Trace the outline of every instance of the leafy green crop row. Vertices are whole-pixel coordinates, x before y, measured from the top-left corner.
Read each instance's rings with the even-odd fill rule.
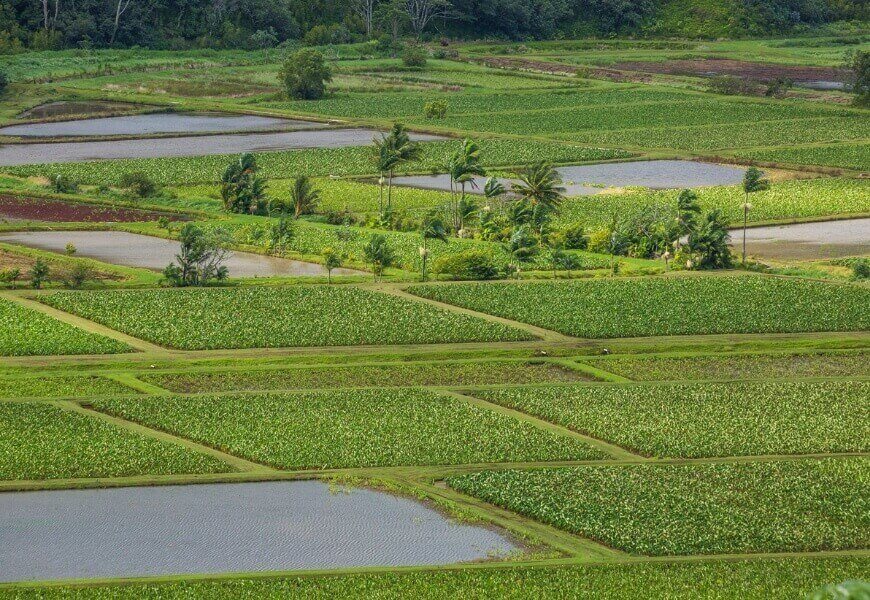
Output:
[[[560,134],[552,137],[583,143],[617,147],[671,149],[699,152],[740,148],[799,145],[808,143],[849,141],[870,138],[870,119],[854,116],[807,118],[789,120],[665,127],[640,127],[633,129],[607,131],[603,130]]]
[[[132,351],[127,345],[112,339],[88,332],[7,300],[0,299],[0,355],[7,356],[97,354],[122,353]]]
[[[63,397],[120,394],[132,394],[136,391],[113,380],[98,376],[68,376],[50,377],[46,376],[32,377],[0,377],[0,397],[8,398],[17,397]]]
[[[867,458],[743,463],[556,468],[478,473],[448,478],[451,487],[522,514],[634,554],[661,555],[774,552],[798,552],[866,548],[870,542],[865,501],[869,463]]]
[[[211,156],[112,160],[90,162],[35,165],[3,168],[4,172],[24,176],[50,176],[65,175],[80,183],[96,185],[119,184],[125,173],[144,172],[157,183],[165,185],[217,182],[226,167],[238,155],[213,155]],[[370,147],[324,148],[258,153],[258,162],[262,174],[268,178],[294,178],[300,176],[363,175],[376,173]],[[561,163],[594,161],[628,157],[632,155],[620,150],[587,147],[567,143],[488,139],[479,141],[482,163],[493,166],[518,165],[544,159]],[[459,142],[455,140],[423,143],[424,155],[420,162],[408,166],[408,170],[425,172],[442,169]]]
[[[539,600],[543,598],[594,598],[598,600],[624,600],[628,598],[659,598],[671,600],[697,600],[703,598],[722,600],[793,600],[803,598],[824,585],[863,578],[870,566],[868,559],[863,557],[809,558],[761,560],[593,565],[561,567],[519,567],[490,569],[432,570],[386,573],[365,573],[312,577],[200,580],[77,587],[56,586],[39,588],[23,586],[4,592],[10,600],[105,600],[134,599],[139,600],[208,598],[218,600],[273,600],[295,598],[323,600],[335,598],[368,598],[378,600],[465,598],[472,600],[503,598],[507,600]]]
[[[751,160],[789,164],[806,165],[817,165],[852,169],[864,172],[870,172],[870,143],[800,148],[787,148],[747,151],[737,153],[738,157]]]
[[[273,370],[242,370],[210,371],[193,373],[147,374],[140,376],[141,379],[172,391],[182,393],[233,390],[258,390],[369,387],[476,385],[562,381],[575,381],[585,379],[582,373],[548,363],[520,362],[438,362],[434,363],[345,366],[330,366]]]
[[[647,455],[662,457],[707,457],[775,454],[801,454],[869,451],[868,428],[862,425],[870,407],[870,382],[792,383],[761,383],[581,386],[511,389],[474,392],[481,398],[516,409]]]
[[[577,440],[538,428],[532,424],[449,397],[422,390],[394,390],[340,391],[314,393],[142,398],[134,400],[97,400],[94,405],[107,412],[214,446],[233,454],[279,467],[292,469],[439,464],[603,458],[603,454]]]
[[[774,183],[769,190],[755,193],[751,199],[752,208],[748,215],[750,222],[756,222],[836,215],[870,213],[870,180],[843,178],[822,178],[805,180],[791,180]],[[582,222],[592,226],[605,226],[610,224],[615,216],[625,218],[642,210],[647,207],[659,204],[676,207],[679,190],[663,191],[634,191],[622,194],[600,194],[593,197],[572,198],[563,203],[557,219],[561,222]],[[720,209],[729,221],[735,224],[742,224],[744,195],[740,186],[718,186],[696,189],[700,204],[704,210]]]
[[[864,351],[851,353],[757,354],[713,356],[617,356],[610,358],[582,358],[583,363],[638,381],[722,379],[764,379],[775,380],[783,378],[800,377],[867,375],[870,362],[870,354]]]
[[[214,458],[188,450],[177,445],[152,439],[108,424],[99,420],[41,403],[1,402],[0,410],[0,479],[9,480],[105,477],[186,473],[204,473],[223,472],[231,470],[227,465]]]
[[[700,334],[838,331],[862,331],[870,329],[870,288],[854,285],[839,285],[803,280],[791,280],[760,276],[699,276],[561,282],[507,283],[482,283],[412,286],[409,291],[420,296],[526,323],[578,337],[603,338]]]
[[[65,292],[42,297],[45,303],[154,343],[187,350],[272,347],[434,343],[531,339],[529,334],[514,328],[392,296],[353,287],[311,285],[279,288],[254,287],[227,289],[145,290],[87,292]]]

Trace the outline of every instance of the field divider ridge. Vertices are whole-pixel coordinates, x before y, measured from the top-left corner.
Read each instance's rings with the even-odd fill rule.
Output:
[[[256,472],[267,473],[277,471],[269,466],[249,461],[203,444],[173,434],[158,430],[118,417],[113,416],[75,402],[65,401],[54,402],[59,408],[84,415],[88,417],[97,418],[111,424],[152,438],[182,446],[190,450],[209,455],[242,472]]]
[[[16,294],[2,294],[3,298],[9,300],[27,308],[44,314],[59,321],[72,325],[87,332],[101,335],[124,343],[139,352],[168,353],[167,349],[160,346],[123,333],[98,323],[49,306],[35,299]]]
[[[552,423],[529,414],[453,390],[437,390],[438,393],[473,404],[479,407],[518,419],[532,424],[539,428],[582,441],[591,447],[611,456],[618,461],[624,460],[649,461],[649,458],[633,453],[626,449],[616,445],[575,431],[566,427]]]
[[[377,291],[399,297],[410,301],[421,302],[449,311],[463,314],[525,331],[536,337],[541,341],[552,342],[575,342],[579,339],[551,330],[489,314],[414,295],[401,288],[392,286],[378,286],[373,288]]]
[[[576,371],[592,377],[596,380],[613,383],[633,383],[633,380],[591,365],[569,358],[552,359],[554,363],[562,366],[568,369]]]
[[[106,379],[115,381],[134,390],[150,395],[171,395],[171,391],[157,385],[143,381],[134,374],[130,373],[109,373],[111,374],[100,375]]]

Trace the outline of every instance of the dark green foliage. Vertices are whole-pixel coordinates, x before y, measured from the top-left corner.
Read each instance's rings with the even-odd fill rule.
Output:
[[[565,249],[574,250],[583,250],[587,248],[589,240],[582,223],[576,223],[569,226],[563,231],[561,236]]]
[[[690,233],[685,248],[691,258],[692,264],[685,265],[690,268],[701,269],[719,269],[732,267],[732,259],[729,246],[730,238],[728,230],[728,222],[719,209],[715,209],[707,214],[697,229]]]
[[[363,250],[366,262],[371,265],[372,270],[376,278],[380,277],[386,268],[393,266],[395,259],[395,254],[389,246],[386,237],[380,234],[373,234]]]
[[[266,179],[260,176],[256,158],[253,154],[245,153],[228,165],[221,179],[221,195],[225,208],[228,212],[246,214],[260,214],[264,212],[266,204],[265,190],[266,186]]]
[[[127,189],[136,196],[141,198],[154,196],[160,188],[145,172],[138,171],[125,174],[121,177],[120,182],[121,187]]]
[[[85,263],[76,263],[70,271],[65,282],[66,286],[75,289],[81,288],[86,281],[93,278],[94,275],[92,270]]]
[[[405,67],[418,68],[422,68],[426,67],[427,61],[427,54],[424,47],[413,45],[408,45],[402,53],[402,62]]]
[[[299,51],[287,58],[278,74],[279,80],[283,86],[288,97],[297,100],[314,100],[322,98],[325,93],[325,83],[332,80],[332,72],[321,53],[310,48],[306,48]]]
[[[31,285],[34,289],[41,289],[44,283],[48,281],[50,270],[48,265],[42,258],[37,258],[29,273]]]
[[[4,70],[0,70],[0,94],[3,94],[8,86],[9,81],[6,73]]]
[[[78,192],[78,183],[66,175],[57,175],[51,179],[52,188],[56,193],[71,194]]]
[[[472,249],[456,253],[443,255],[434,262],[433,272],[449,275],[454,279],[467,280],[484,280],[497,278],[499,271],[492,256],[485,251]]]
[[[225,232],[218,228],[206,231],[190,223],[184,226],[180,233],[181,250],[176,257],[176,262],[167,266],[163,273],[167,282],[176,287],[203,285],[214,279],[221,280],[228,278],[228,271],[224,263],[229,255],[228,246],[229,240]]]
[[[853,72],[853,91],[856,93],[855,104],[859,106],[870,107],[870,52],[862,51],[851,52],[847,60],[847,65]]]
[[[866,258],[861,258],[854,261],[852,265],[852,273],[855,280],[865,280],[870,279],[870,261]]]

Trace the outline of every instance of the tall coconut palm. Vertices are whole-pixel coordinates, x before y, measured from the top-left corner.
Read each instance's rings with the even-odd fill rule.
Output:
[[[763,172],[755,167],[750,167],[745,174],[743,182],[743,188],[745,195],[745,201],[743,205],[743,231],[742,254],[742,264],[745,265],[746,259],[746,232],[748,220],[748,215],[753,206],[749,203],[750,194],[769,189],[770,185],[769,181],[763,177]]]
[[[452,209],[454,226],[458,233],[462,226],[459,208],[460,202],[464,202],[468,185],[476,189],[475,177],[481,177],[486,175],[486,171],[480,163],[480,147],[473,141],[466,138],[460,147],[448,161],[447,169],[451,182]],[[456,198],[457,185],[461,192],[459,202]]]
[[[549,162],[541,161],[529,166],[525,169],[517,173],[518,182],[512,185],[512,191],[520,197],[529,201],[532,206],[539,205],[553,211],[558,208],[564,199],[565,189],[562,185],[562,178],[556,169]]]
[[[374,143],[375,157],[378,169],[382,176],[386,176],[388,188],[386,208],[391,209],[391,202],[392,182],[395,170],[404,164],[419,161],[422,156],[422,149],[420,145],[412,141],[403,124],[395,123],[388,135],[382,135],[380,139],[375,138]],[[381,184],[381,203],[382,205],[383,184]]]
[[[428,245],[428,240],[438,240],[447,243],[448,239],[446,229],[443,222],[437,213],[433,212],[426,216],[423,220],[421,227],[422,246],[420,248],[420,253],[422,265],[422,281],[426,282],[427,272],[427,266],[429,254]]]

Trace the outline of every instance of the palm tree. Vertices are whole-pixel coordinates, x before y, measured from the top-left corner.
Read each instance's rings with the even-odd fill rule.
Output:
[[[745,266],[746,258],[746,233],[748,218],[748,214],[752,208],[752,206],[749,201],[750,194],[769,189],[770,185],[769,181],[763,178],[763,173],[755,167],[750,167],[745,174],[743,182],[743,189],[745,193],[745,201],[743,205],[743,232],[742,255],[742,265]]]
[[[451,182],[451,194],[453,198],[453,213],[454,227],[458,232],[462,226],[459,210],[459,204],[456,200],[456,185],[460,186],[461,192],[460,201],[464,202],[466,194],[466,185],[470,183],[473,189],[477,187],[473,178],[486,175],[486,171],[480,163],[480,147],[473,141],[466,138],[460,147],[448,161],[447,169]]]
[[[320,198],[320,192],[313,187],[308,177],[303,175],[295,180],[290,192],[292,205],[294,212],[294,218],[298,219],[302,215],[313,213]]]
[[[373,140],[374,146],[374,160],[377,170],[380,174],[379,181],[379,212],[383,212],[383,198],[384,186],[387,174],[392,172],[396,165],[396,156],[388,142],[386,137],[382,136],[380,139],[376,138]]]
[[[446,229],[442,220],[434,211],[425,217],[421,225],[421,229],[422,245],[420,249],[420,253],[422,264],[422,281],[426,282],[427,270],[427,264],[429,253],[427,245],[428,240],[439,240],[448,244],[448,239]]]
[[[517,174],[519,181],[512,185],[512,191],[522,198],[526,199],[534,206],[540,205],[550,210],[555,210],[563,201],[566,189],[561,186],[562,178],[556,169],[549,162],[541,161],[529,166]]]
[[[388,183],[387,209],[391,208],[391,200],[392,182],[395,169],[404,164],[419,161],[422,156],[422,147],[411,140],[403,124],[395,123],[389,133],[374,141],[374,148],[377,166],[382,176],[386,175]],[[381,184],[381,205],[383,193],[383,184]]]

